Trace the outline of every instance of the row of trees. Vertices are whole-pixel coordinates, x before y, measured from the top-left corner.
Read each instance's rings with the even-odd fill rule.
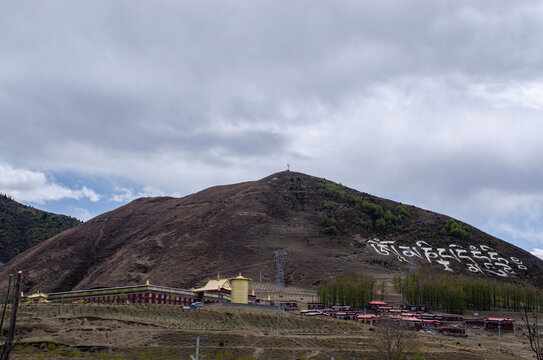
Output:
[[[346,275],[341,275],[335,278],[327,279],[322,281],[317,290],[320,301],[330,306],[335,304],[348,305],[358,308],[365,307],[370,300],[372,300],[375,294],[376,282],[374,278],[370,276],[360,275],[354,275],[350,276]]]
[[[489,279],[478,278],[473,276],[456,275],[452,274],[422,272],[424,271],[414,271],[403,277],[398,276],[394,278],[394,286],[397,291],[401,292],[406,300],[412,304],[423,304],[444,309],[452,313],[462,313],[465,309],[484,310],[495,308],[503,308],[516,311],[520,311],[525,307],[538,310],[543,308],[543,291],[530,285],[508,283],[504,283]]]

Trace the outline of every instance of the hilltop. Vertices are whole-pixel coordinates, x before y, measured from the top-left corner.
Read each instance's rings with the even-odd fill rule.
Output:
[[[364,273],[388,278],[416,267],[437,271],[473,274],[516,282],[543,283],[543,262],[522,249],[487,234],[465,223],[437,213],[370,195],[324,179],[294,172],[280,172],[256,181],[212,187],[182,198],[160,197],[138,199],[113,211],[108,212],[57,235],[21,254],[7,264],[0,273],[0,277],[4,282],[9,271],[20,268],[25,274],[24,291],[55,291],[136,284],[141,284],[148,280],[157,284],[179,287],[192,287],[219,273],[223,276],[234,275],[241,268],[247,277],[273,283],[275,274],[274,252],[284,248],[289,254],[284,263],[285,280],[287,284],[305,287],[315,286],[323,278],[343,273]]]
[[[81,223],[78,219],[63,215],[54,214],[21,204],[13,200],[6,195],[0,195],[0,262],[5,263],[17,255],[49,238],[58,234]]]

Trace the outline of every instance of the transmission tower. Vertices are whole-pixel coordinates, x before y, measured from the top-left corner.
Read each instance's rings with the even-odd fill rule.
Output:
[[[282,262],[283,262],[287,255],[287,254],[286,250],[282,250],[280,251],[276,251],[275,254],[274,258],[276,265],[276,285],[280,287],[284,287],[284,277],[283,266]]]

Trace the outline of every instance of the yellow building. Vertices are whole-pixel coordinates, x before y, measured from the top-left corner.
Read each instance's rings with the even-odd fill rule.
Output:
[[[23,302],[43,303],[47,303],[49,302],[47,299],[48,296],[45,294],[39,292],[25,297],[21,291],[21,297]]]
[[[206,285],[200,288],[194,288],[191,290],[198,292],[229,292],[232,290],[232,286],[229,280],[230,279],[221,279],[219,273],[217,276],[217,280],[209,280]]]
[[[231,303],[248,304],[248,284],[251,279],[243,277],[240,271],[239,276],[230,279],[231,289],[232,287],[231,296]]]

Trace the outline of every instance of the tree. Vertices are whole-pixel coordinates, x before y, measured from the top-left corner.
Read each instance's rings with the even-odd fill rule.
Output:
[[[401,326],[399,322],[389,318],[383,318],[377,328],[376,333],[375,345],[377,349],[381,354],[384,360],[402,360],[406,359],[408,353],[414,349],[414,334]]]
[[[521,314],[522,319],[527,329],[531,348],[534,353],[537,360],[543,360],[543,351],[541,348],[539,337],[539,328],[537,314],[537,310],[533,308],[533,313],[529,316],[528,310],[528,306],[525,305]]]

